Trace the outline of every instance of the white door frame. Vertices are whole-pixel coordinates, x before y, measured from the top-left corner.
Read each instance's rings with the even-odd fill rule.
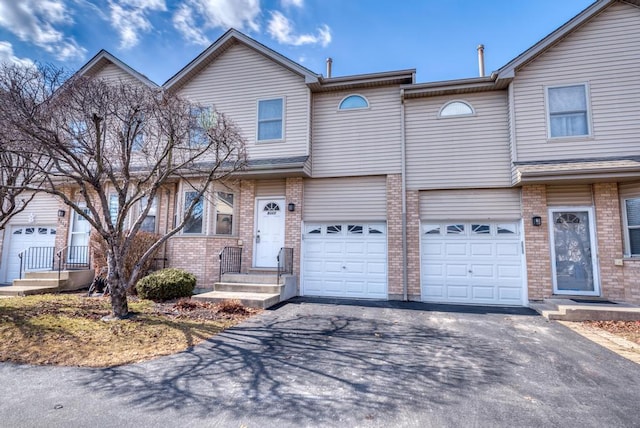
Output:
[[[281,203],[283,214],[283,246],[284,246],[285,239],[286,225],[286,196],[275,196],[271,197],[265,196],[261,196],[259,197],[255,197],[254,212],[254,228],[253,245],[252,266],[256,267],[258,265],[256,263],[258,251],[257,250],[258,244],[257,239],[257,235],[259,220],[259,216],[260,212],[259,209],[260,201],[264,201],[267,200],[276,202]]]
[[[65,256],[67,261],[76,260],[71,258],[70,254],[72,243],[72,239],[74,234],[73,229],[75,225],[76,219],[76,215],[78,215],[74,209],[70,209],[70,216],[68,233],[67,246],[67,253]],[[85,262],[89,260],[88,259],[90,240],[91,224],[85,219],[82,221],[86,221],[89,229],[85,232],[75,232],[76,234],[85,233],[87,237],[87,244],[86,242],[87,249],[87,253],[83,259]],[[86,210],[86,205],[81,203],[80,208]]]
[[[560,206],[548,208],[548,224],[552,274],[553,290],[553,294],[560,295],[600,296],[601,292],[598,257],[597,248],[598,250],[595,220],[595,214],[593,206]],[[557,212],[587,212],[589,221],[589,226],[591,258],[594,287],[594,291],[558,290],[557,277],[555,244],[554,231],[553,214]]]

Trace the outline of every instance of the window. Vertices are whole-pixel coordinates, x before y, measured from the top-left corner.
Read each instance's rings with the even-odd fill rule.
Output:
[[[440,111],[438,117],[444,117],[467,116],[474,115],[475,113],[471,105],[463,101],[450,101],[443,106]]]
[[[361,225],[347,225],[347,233],[350,234],[363,234],[363,226]]]
[[[369,107],[369,103],[363,96],[359,95],[349,95],[342,100],[339,105],[339,110],[363,109]]]
[[[208,140],[207,131],[211,125],[211,107],[193,107],[190,111],[190,115],[191,119],[189,135],[189,143],[191,147],[203,146],[207,144]]]
[[[154,198],[147,214],[141,225],[140,230],[143,231],[154,233],[156,232],[156,227],[157,205],[157,198]],[[146,208],[148,201],[148,197],[144,196],[140,201],[140,210],[142,211]]]
[[[424,224],[423,226],[423,230],[425,234],[434,234],[438,235],[440,234],[441,226],[438,224]]]
[[[277,99],[262,100],[258,101],[258,126],[257,137],[258,141],[278,140],[282,140],[284,132],[283,127],[284,107],[284,98],[275,98]]]
[[[327,225],[326,233],[329,234],[341,234],[342,232],[342,225],[329,225],[328,227]]]
[[[116,194],[110,194],[109,197],[109,211],[111,219],[112,224],[114,225],[116,224],[119,211],[119,202],[118,195]]]
[[[144,141],[144,115],[140,114],[132,119],[131,125],[129,132],[136,133],[133,137],[132,146],[132,151],[140,151],[143,149]]]
[[[70,151],[76,154],[80,154],[85,146],[88,138],[88,126],[86,122],[82,120],[71,120],[69,123],[69,131],[71,135],[70,147]]]
[[[452,224],[446,226],[446,232],[448,235],[455,234],[455,235],[460,234],[464,234],[465,229],[465,225],[463,224]]]
[[[549,120],[549,138],[577,136],[586,136],[590,134],[588,119],[587,96],[586,84],[547,88],[547,93]]]
[[[215,234],[224,235],[231,235],[233,231],[233,218],[234,194],[225,192],[216,192],[215,204],[216,214]]]
[[[633,199],[627,199],[624,201],[624,205],[626,216],[626,230],[628,246],[628,253],[632,256],[640,256],[640,198],[635,198]]]
[[[472,234],[489,234],[491,233],[491,229],[490,225],[486,224],[472,224],[471,226],[471,230]]]
[[[188,217],[183,230],[183,233],[188,234],[199,234],[203,232],[203,209],[204,207],[202,197],[196,200],[199,192],[185,192],[184,197],[184,214],[191,204],[196,201],[191,215]]]

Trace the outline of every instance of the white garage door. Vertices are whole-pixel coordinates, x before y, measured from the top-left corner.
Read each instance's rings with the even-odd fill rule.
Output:
[[[387,276],[386,225],[382,223],[351,223],[305,224],[303,241],[302,295],[359,298],[387,299]]]
[[[10,231],[9,244],[9,248],[5,257],[5,263],[6,269],[5,278],[5,282],[9,283],[20,277],[20,264],[19,253],[30,247],[54,247],[55,243],[56,231],[55,226],[13,226]]]
[[[421,237],[422,253],[421,258],[422,300],[430,302],[500,305],[525,305],[525,294],[523,277],[522,250],[519,223],[451,222],[438,224],[431,222],[422,224]]]

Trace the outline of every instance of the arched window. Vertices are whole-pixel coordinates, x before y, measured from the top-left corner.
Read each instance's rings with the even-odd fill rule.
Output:
[[[368,108],[369,104],[365,97],[360,95],[354,94],[343,98],[339,105],[339,110],[360,109]]]
[[[441,109],[439,113],[439,117],[444,117],[467,116],[476,114],[471,105],[463,101],[455,100],[457,101],[451,101],[445,104]]]

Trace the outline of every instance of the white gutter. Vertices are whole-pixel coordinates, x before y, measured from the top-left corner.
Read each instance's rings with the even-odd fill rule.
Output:
[[[405,116],[404,93],[404,89],[401,89],[400,99],[401,101],[400,111],[401,117],[401,171],[402,217],[402,248],[403,270],[402,289],[403,287],[403,300],[408,302],[408,275],[407,271],[408,267],[407,236],[407,227],[406,176],[406,155]]]

